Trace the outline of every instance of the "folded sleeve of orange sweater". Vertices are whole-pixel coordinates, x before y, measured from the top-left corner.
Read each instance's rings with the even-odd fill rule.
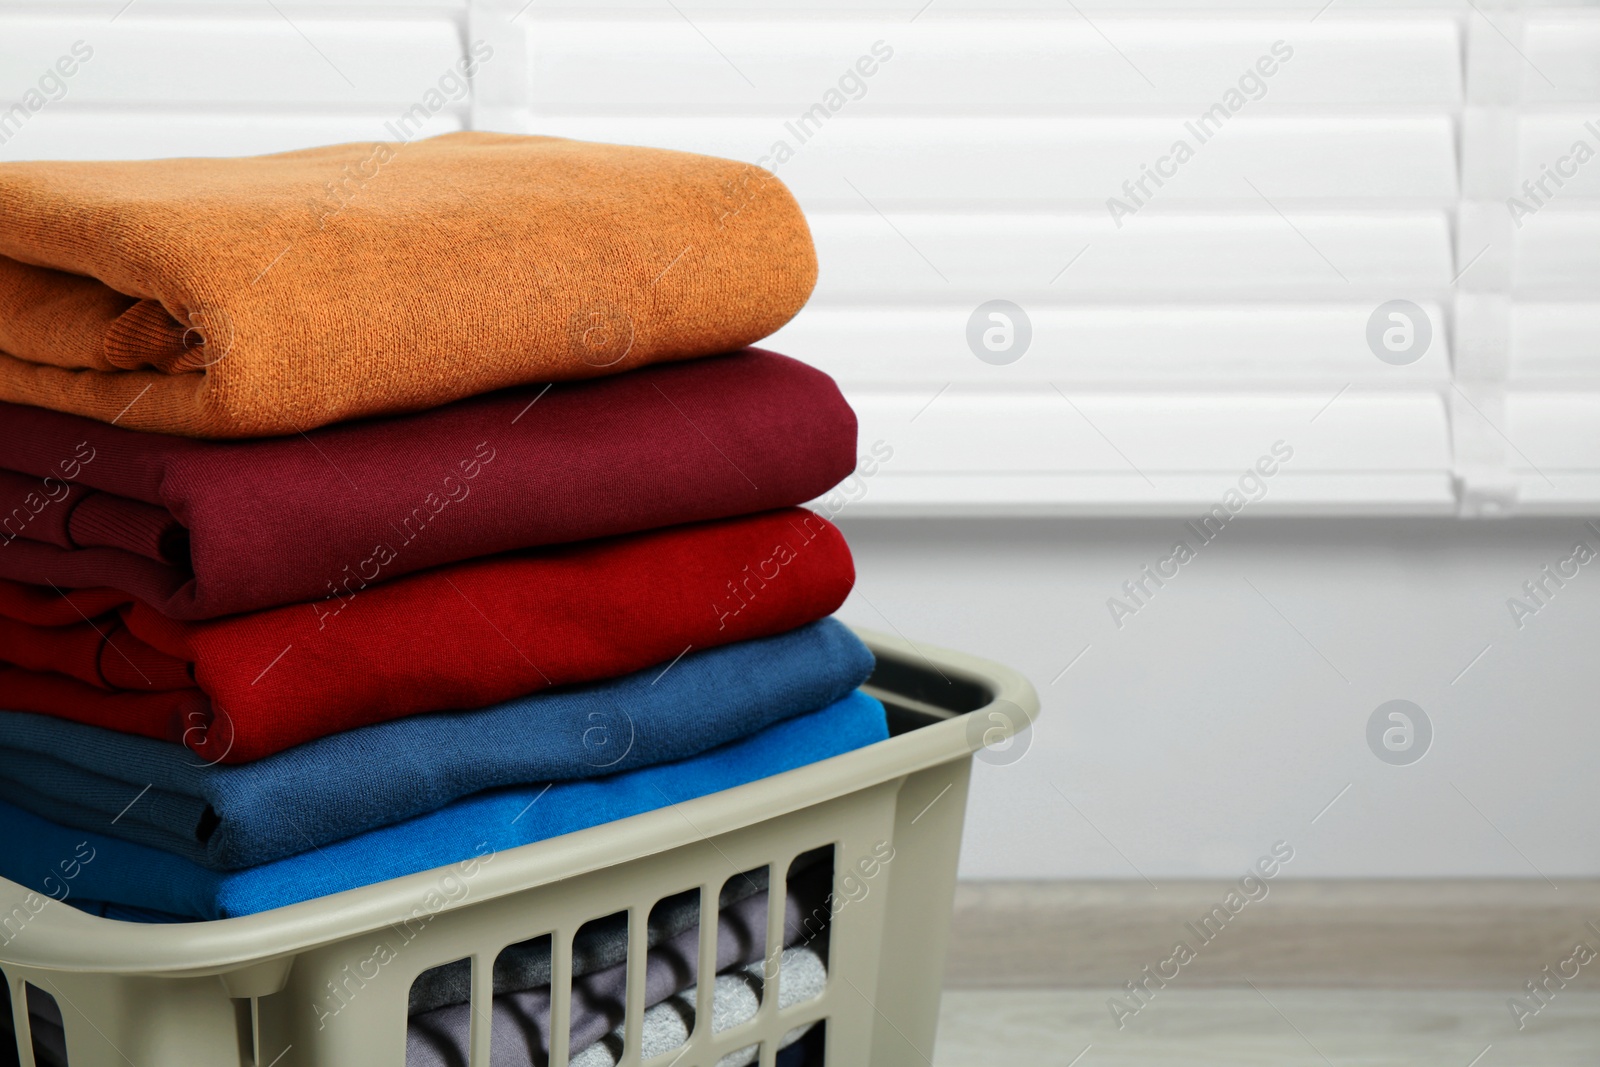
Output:
[[[348,144],[253,158],[0,163],[0,399],[75,413],[136,429],[208,439],[284,435],[352,418],[425,409],[464,397],[523,383],[592,377],[740,348],[775,331],[797,312],[815,284],[816,262],[807,223],[789,192],[768,172],[740,163],[679,152],[467,131],[409,143]]]

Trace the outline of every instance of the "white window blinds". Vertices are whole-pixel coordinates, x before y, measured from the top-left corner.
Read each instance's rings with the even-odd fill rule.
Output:
[[[640,0],[603,6],[572,2],[182,4],[180,2],[0,4],[0,109],[22,96],[79,39],[95,49],[58,95],[1,134],[0,159],[228,153],[377,137],[478,126],[669,146],[765,162],[795,190],[811,216],[823,266],[815,300],[771,345],[834,373],[861,414],[863,442],[893,447],[857,509],[887,513],[1186,513],[1210,503],[1279,440],[1294,449],[1257,508],[1316,513],[1509,513],[1591,511],[1600,500],[1600,141],[1600,6],[1458,0],[1403,5],[1345,0],[1280,3],[1018,3],[1002,9],[968,0],[895,3]],[[977,358],[967,338],[975,309],[997,299],[1020,306],[1032,335],[1025,355],[1001,366]],[[1413,304],[1431,341],[1421,358],[1385,362],[1368,340],[1397,325],[1378,310],[1396,300]],[[467,91],[440,80],[476,41],[493,50]]]
[[[1599,160],[1517,228],[1506,199],[1583,137],[1600,151],[1600,53],[1600,10],[1500,4],[1043,4],[1010,10],[940,1],[867,12],[842,6],[726,2],[714,5],[537,5],[524,14],[532,74],[525,112],[529,128],[771,160],[811,213],[824,270],[815,301],[772,345],[826,368],[844,383],[862,418],[863,437],[895,448],[859,507],[884,513],[1181,512],[1212,501],[1279,439],[1295,450],[1259,505],[1262,510],[1471,514],[1590,509],[1600,493]],[[994,298],[1019,304],[1031,322],[1032,342],[1021,360],[999,367],[976,359],[966,340],[969,315]],[[1374,311],[1398,299],[1420,307],[1433,338],[1424,356],[1400,365],[1377,358],[1367,338]],[[875,48],[893,51],[868,77],[845,76]]]

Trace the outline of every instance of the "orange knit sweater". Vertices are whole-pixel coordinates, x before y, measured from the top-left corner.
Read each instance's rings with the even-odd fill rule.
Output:
[[[816,259],[805,220],[788,190],[764,169],[680,152],[513,135],[459,133],[405,144],[351,144],[245,159],[0,164],[0,399],[77,413],[137,429],[209,438],[279,435],[356,417],[429,408],[458,398],[520,383],[596,376],[739,348],[777,330],[802,306],[816,281]]]

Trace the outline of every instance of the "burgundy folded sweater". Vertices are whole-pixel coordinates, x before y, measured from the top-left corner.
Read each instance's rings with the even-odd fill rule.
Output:
[[[832,380],[820,371],[774,353],[751,349],[731,355],[649,368],[606,379],[511,389],[414,415],[344,424],[289,437],[233,442],[203,441],[141,433],[46,409],[0,405],[0,578],[69,588],[111,588],[130,594],[172,619],[195,620],[326,598],[438,565],[518,549],[566,543],[795,505],[819,496],[851,472],[857,422]]]

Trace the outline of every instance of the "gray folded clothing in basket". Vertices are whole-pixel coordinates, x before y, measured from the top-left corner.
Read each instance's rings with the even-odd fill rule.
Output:
[[[646,1010],[642,1021],[641,1060],[647,1061],[684,1045],[691,1033],[699,989],[691,986]],[[712,1033],[720,1033],[754,1019],[761,1002],[763,961],[717,975],[712,1012]],[[780,962],[779,1005],[781,1010],[820,996],[826,987],[827,971],[823,953],[810,944],[785,949]],[[38,1067],[67,1067],[64,1035],[58,1006],[29,986],[29,1007]],[[613,1067],[620,1062],[625,1042],[624,1027],[619,1026],[599,1040],[571,1054],[570,1067]],[[437,1064],[462,1067],[469,1062],[467,1029],[451,1033],[452,1046],[431,1046],[422,1057],[414,1053],[415,1044],[408,1042],[407,1067]],[[528,1044],[503,1043],[497,1037],[490,1046],[492,1067],[538,1067],[547,1061],[542,1051],[535,1056]],[[715,1067],[745,1067],[759,1059],[758,1044],[722,1056]],[[779,1049],[788,1049],[812,1030],[813,1023],[791,1029],[780,1041]],[[10,1035],[9,1016],[5,1017],[0,1033]],[[578,1002],[574,999],[574,1033],[577,1025]],[[495,1021],[501,1022],[497,996]],[[787,1057],[779,1060],[780,1067],[788,1067]]]
[[[641,1039],[641,1062],[669,1053],[686,1043],[692,1028],[698,989],[692,987],[645,1011]],[[720,1033],[754,1019],[761,1003],[763,963],[758,963],[716,977],[712,1013],[712,1033]],[[779,1010],[819,997],[826,987],[827,971],[822,953],[810,945],[785,949],[780,961]],[[571,1067],[617,1067],[624,1049],[624,1031],[620,1026],[605,1038],[570,1058]],[[727,1054],[717,1061],[716,1067],[744,1067],[757,1061],[761,1046],[753,1045]],[[807,1034],[814,1024],[806,1024],[792,1029],[779,1041],[779,1049],[788,1048]]]
[[[549,1039],[550,989],[549,985],[495,996],[492,1011],[491,1061],[497,1067],[530,1067],[545,1062]],[[573,979],[568,1049],[573,1056],[607,1039],[623,1022],[628,963],[623,962]],[[468,1003],[458,1003],[413,1015],[408,1032],[407,1067],[463,1067],[468,1061],[472,1009]],[[768,895],[761,891],[719,912],[716,968],[719,973],[757,964],[757,973],[765,954]],[[699,931],[698,922],[651,950],[646,958],[644,1002],[648,1009],[662,1005],[694,984],[698,968]],[[784,929],[786,946],[818,948],[814,941],[821,928],[813,916],[825,916],[832,869],[818,864],[792,877],[785,902]],[[663,1035],[683,1025],[681,1011],[657,1012],[655,1027]],[[692,1017],[693,999],[687,1003]]]
[[[572,1067],[613,1067],[621,1058],[627,974],[625,927],[602,919],[574,938],[574,967],[596,968],[573,979],[569,1042]],[[680,894],[653,908],[650,923],[653,935],[676,926],[676,936],[665,937],[648,953],[645,972],[645,1014],[641,1041],[645,1060],[685,1043],[694,1018],[699,941],[698,895]],[[759,1006],[765,951],[768,900],[765,869],[731,879],[718,914],[717,978],[712,1013],[713,1033],[751,1020]],[[492,1067],[537,1067],[547,1062],[550,986],[500,993],[501,984],[549,978],[548,938],[509,948],[497,962],[491,1045]],[[819,996],[826,982],[824,926],[832,869],[814,858],[791,877],[785,903],[785,945],[778,981],[781,1008]],[[448,965],[422,974],[412,988],[406,1067],[464,1067],[469,1061],[471,1009],[455,982],[459,976]],[[28,1005],[39,1067],[66,1067],[65,1045],[59,1006],[30,987]],[[756,1061],[755,1050],[742,1050],[724,1057],[717,1067],[734,1067]],[[784,1037],[784,1047],[801,1038],[810,1027],[797,1028]],[[417,1011],[416,1005],[442,1002],[445,1006]]]
[[[578,978],[626,962],[628,937],[626,914],[618,914],[586,924],[573,939],[571,974]],[[550,939],[544,937],[506,947],[493,964],[495,995],[547,987],[551,979]],[[465,959],[428,970],[416,979],[410,993],[409,1015],[414,1016],[453,1004],[464,1004],[470,1000],[471,963]],[[647,944],[651,950],[692,928],[697,931],[700,913],[699,891],[690,890],[659,901],[647,919]],[[763,868],[728,880],[720,894],[719,907],[726,910],[760,893],[764,905],[769,873]]]

